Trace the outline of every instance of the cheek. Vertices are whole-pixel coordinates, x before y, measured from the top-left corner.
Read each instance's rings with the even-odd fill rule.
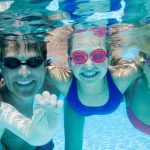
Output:
[[[15,76],[14,72],[11,70],[4,69],[3,74],[4,79],[7,80],[12,80],[13,76]]]
[[[74,65],[71,67],[71,69],[75,75],[76,74],[79,72],[79,67],[78,67]]]
[[[7,87],[11,87],[12,83],[13,83],[13,79],[9,76],[9,77],[6,75],[4,75],[4,81]]]
[[[71,69],[72,70],[74,75],[77,76],[78,76],[78,75],[80,72],[81,65],[78,65],[72,64]]]
[[[46,72],[47,70],[45,66],[44,65],[42,66],[38,69],[37,74],[39,77],[39,78],[43,79],[41,78],[45,78]]]
[[[104,60],[106,61],[100,64],[97,64],[97,65],[100,69],[107,70],[109,65],[109,64],[108,60]]]

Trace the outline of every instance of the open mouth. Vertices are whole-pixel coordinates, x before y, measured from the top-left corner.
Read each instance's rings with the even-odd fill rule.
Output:
[[[16,81],[14,85],[14,87],[16,90],[17,91],[20,93],[21,93],[27,96],[28,95],[32,95],[33,91],[37,88],[35,88],[36,82],[33,80],[26,80],[22,81]]]
[[[31,80],[27,80],[23,81],[18,81],[15,83],[19,86],[28,86],[32,84],[34,82]]]
[[[86,78],[92,78],[96,77],[99,73],[100,72],[90,72],[92,71],[88,72],[81,73],[82,76]]]

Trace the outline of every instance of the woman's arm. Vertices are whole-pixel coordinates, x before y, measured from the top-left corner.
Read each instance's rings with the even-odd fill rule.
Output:
[[[36,95],[34,102],[33,114],[32,119],[28,118],[16,110],[14,107],[7,103],[1,102],[0,113],[0,120],[1,126],[5,127],[6,128],[27,142],[32,145],[39,146],[39,145],[43,145],[50,141],[50,140],[54,134],[57,130],[57,128],[59,121],[60,108],[62,104],[62,101],[58,100],[57,102],[57,98],[55,95],[51,95],[47,92],[43,92],[42,96],[41,94]]]

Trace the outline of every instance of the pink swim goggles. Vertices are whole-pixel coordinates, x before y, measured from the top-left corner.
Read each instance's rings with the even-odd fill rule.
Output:
[[[83,64],[87,62],[85,61],[87,61],[89,57],[87,53],[85,51],[79,50],[75,50],[77,51],[74,51],[70,57],[69,57],[71,61],[72,61],[76,64]],[[107,56],[107,52],[106,54],[105,50],[101,49],[97,49],[93,51],[92,51],[90,55],[90,57],[93,62],[100,63],[104,62]]]

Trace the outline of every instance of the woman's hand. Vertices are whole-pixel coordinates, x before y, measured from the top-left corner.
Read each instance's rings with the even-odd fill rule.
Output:
[[[9,104],[4,102],[1,102],[0,113],[0,123],[2,128],[0,128],[1,134],[0,135],[2,135],[5,128],[6,128],[30,144],[36,146],[43,145],[49,142],[50,140],[56,132],[58,127],[59,123],[60,110],[63,103],[61,100],[57,100],[57,96],[53,94],[49,94],[49,92],[45,91],[41,94],[37,94],[35,97],[33,105],[33,114],[32,119],[25,116],[16,110],[16,108]]]
[[[59,124],[59,121],[60,111],[63,104],[63,102],[62,100],[58,100],[56,95],[55,94],[51,94],[47,91],[45,91],[41,94],[37,94],[35,97],[33,106],[33,110],[32,125],[39,131],[37,132],[41,132],[41,134],[49,134],[51,135],[55,133]]]

